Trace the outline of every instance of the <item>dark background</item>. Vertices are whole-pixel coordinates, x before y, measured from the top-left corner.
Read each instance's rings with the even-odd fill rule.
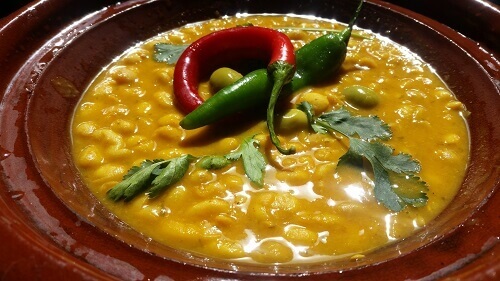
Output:
[[[413,11],[433,19],[454,29],[466,36],[488,47],[493,53],[500,54],[500,23],[495,23],[497,19],[491,18],[499,15],[492,9],[486,9],[480,5],[474,0],[383,0],[385,1]],[[0,19],[21,8],[30,2],[29,0],[0,0]],[[498,9],[500,9],[500,0],[486,0]],[[486,14],[481,10],[490,10]],[[76,1],[87,1],[85,0],[73,0]],[[110,0],[102,0],[105,1],[114,2]],[[177,2],[182,0],[173,0]]]
[[[430,6],[428,5],[436,4],[440,2],[449,4],[453,2],[448,0],[435,0],[431,1],[427,0],[387,0],[385,1],[390,2],[402,7],[404,7],[422,14],[425,14],[421,11],[423,11]],[[26,0],[0,0],[0,17],[6,16],[12,12],[22,7],[26,4],[30,2]],[[496,5],[500,5],[500,0],[489,0],[491,3],[495,3]],[[444,17],[446,13],[446,10],[443,10],[439,13]],[[439,20],[439,18],[433,17],[435,19]],[[83,1],[81,0],[74,0],[77,1]],[[469,0],[472,2],[475,0]]]

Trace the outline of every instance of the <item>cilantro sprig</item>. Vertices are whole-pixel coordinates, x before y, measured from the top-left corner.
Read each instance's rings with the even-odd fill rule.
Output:
[[[115,201],[123,199],[127,202],[149,187],[149,189],[147,193],[148,197],[153,198],[160,194],[165,188],[176,183],[183,177],[187,170],[191,161],[196,158],[191,155],[187,154],[176,158],[168,160],[158,159],[152,161],[148,160],[143,161],[140,166],[133,166],[123,178],[123,180],[108,191],[108,197]]]
[[[349,138],[349,150],[340,158],[337,166],[354,165],[361,166],[364,159],[368,160],[372,167],[374,175],[374,193],[377,200],[389,209],[397,212],[409,205],[416,207],[420,207],[426,204],[428,198],[426,194],[428,190],[426,183],[414,174],[420,171],[420,164],[408,154],[400,153],[394,156],[394,149],[379,141],[389,139],[392,135],[389,126],[375,116],[369,117],[353,116],[344,108],[328,112],[316,117],[310,103],[304,102],[297,107],[306,113],[311,129],[317,133],[324,134],[334,130]]]
[[[392,133],[389,126],[378,118],[377,116],[366,117],[360,116],[352,117],[350,112],[343,108],[325,113],[318,117],[314,117],[314,111],[310,103],[304,102],[298,105],[298,109],[299,109],[306,113],[311,128],[317,133],[325,134],[329,131],[333,130],[351,138],[356,135],[360,138],[366,140],[373,140],[377,139],[386,140],[392,137]]]
[[[246,174],[250,180],[260,186],[263,186],[264,170],[266,166],[266,161],[262,153],[258,149],[258,141],[253,138],[246,138],[237,150],[228,154],[221,156],[207,156],[202,158],[199,163],[199,166],[206,169],[220,169],[239,159],[242,159],[244,169]]]
[[[146,191],[146,195],[150,198],[155,198],[167,188],[173,185],[182,179],[188,170],[192,162],[199,158],[198,166],[205,169],[220,169],[239,159],[242,159],[244,169],[246,174],[250,180],[260,186],[263,186],[264,171],[266,164],[264,156],[258,149],[258,141],[251,137],[244,139],[237,150],[223,156],[206,156],[198,158],[189,154],[186,154],[176,158],[166,160],[162,159],[150,160],[144,160],[140,166],[134,166],[126,173],[121,181],[108,191],[107,196],[114,201],[129,201],[142,192]]]

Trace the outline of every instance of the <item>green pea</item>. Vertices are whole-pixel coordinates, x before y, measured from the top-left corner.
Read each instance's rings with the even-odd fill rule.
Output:
[[[209,81],[214,90],[217,91],[227,86],[232,84],[236,81],[243,77],[240,73],[230,68],[224,67],[223,67],[214,71],[210,77]]]
[[[280,129],[281,130],[290,132],[299,129],[303,129],[308,127],[308,122],[307,115],[302,111],[298,109],[290,109],[285,112],[280,121],[279,127]]]
[[[342,93],[345,97],[346,101],[353,106],[357,107],[366,108],[372,108],[379,104],[379,95],[369,88],[362,86],[358,85],[354,85],[344,88]]]

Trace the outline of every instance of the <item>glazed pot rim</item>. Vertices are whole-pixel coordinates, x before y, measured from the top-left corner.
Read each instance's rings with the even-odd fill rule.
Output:
[[[59,246],[53,247],[51,239],[46,238],[44,232],[39,230],[39,226],[35,226],[27,222],[12,211],[4,211],[1,216],[9,217],[14,221],[20,220],[19,224],[21,228],[25,228],[27,234],[26,239],[32,239],[37,236],[42,236],[41,242],[35,243],[39,246],[48,250],[49,253],[56,254],[69,261],[74,260],[74,256],[63,250]],[[410,12],[392,5],[378,3],[378,1],[374,4],[389,9],[393,12],[401,13],[414,18],[418,17],[421,23],[430,27],[432,26],[432,29],[453,41],[458,40],[461,36],[450,29],[429,19],[423,18]],[[480,58],[476,60],[485,70],[490,79],[499,79],[498,72],[491,72],[495,65],[490,60],[496,58],[486,52],[478,54]],[[156,1],[132,1],[122,6],[116,5],[113,12],[119,13],[133,8],[142,3],[148,3]],[[88,274],[94,271],[87,263],[77,259],[76,263],[80,269]],[[492,188],[489,194],[477,207],[480,208],[484,204],[488,204],[488,200],[494,197],[498,187],[498,178],[497,180],[496,187]],[[459,46],[467,52],[477,47],[474,42],[466,40]],[[20,208],[15,205],[18,203],[9,202],[9,197],[5,196],[1,198],[3,203],[15,210]],[[31,182],[39,183],[44,180],[36,177],[37,175],[30,175],[37,179]],[[11,82],[7,88],[11,89],[16,87],[15,82]],[[93,25],[92,20],[87,18],[89,25]],[[101,277],[98,270],[95,276]],[[2,175],[6,174],[3,166]],[[95,14],[97,23],[99,15]],[[1,125],[5,126],[5,122],[3,119]],[[500,85],[497,82],[497,93]],[[9,186],[5,187],[9,190],[13,188]],[[462,227],[459,224],[456,228]],[[455,228],[454,229],[449,232],[454,232]],[[474,217],[474,214],[469,215]],[[13,17],[11,20],[15,20]]]

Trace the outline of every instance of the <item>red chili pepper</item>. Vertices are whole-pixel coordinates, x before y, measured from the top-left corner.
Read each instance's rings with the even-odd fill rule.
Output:
[[[289,38],[284,34],[278,31],[268,28],[252,26],[246,26],[242,27],[236,27],[214,32],[199,39],[193,43],[182,53],[175,67],[174,76],[174,94],[181,109],[187,113],[191,112],[205,101],[198,94],[198,85],[201,78],[208,75],[217,68],[245,59],[269,60],[268,69],[271,73],[282,72],[282,65],[291,66],[291,70],[286,71],[285,77],[276,77],[283,80],[283,82],[276,81],[281,90],[282,85],[290,81],[292,77],[295,66],[295,57],[294,48]]]

